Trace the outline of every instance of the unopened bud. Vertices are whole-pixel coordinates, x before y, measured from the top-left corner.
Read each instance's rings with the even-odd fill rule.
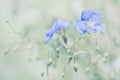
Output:
[[[56,51],[59,52],[60,50],[60,48],[56,48]]]
[[[100,51],[100,49],[97,45],[96,50],[99,51]]]
[[[67,63],[69,64],[72,60],[72,56],[69,56]]]
[[[64,43],[67,44],[67,38],[64,34],[63,39]]]
[[[44,76],[44,72],[41,72],[41,76]]]
[[[47,63],[47,67],[50,67],[52,64],[52,59],[50,59]]]
[[[78,65],[76,63],[73,68],[76,73],[78,70]]]
[[[85,70],[86,74],[87,73],[90,71],[90,67],[87,67]]]
[[[108,56],[108,52],[105,52],[104,55],[104,57],[107,57]]]
[[[67,53],[70,53],[71,50],[69,49],[68,48]]]
[[[63,72],[62,75],[63,79],[65,76],[65,72]]]

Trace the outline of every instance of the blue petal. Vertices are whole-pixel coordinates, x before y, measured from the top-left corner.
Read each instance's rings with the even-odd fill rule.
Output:
[[[81,15],[81,20],[88,21],[93,21],[97,22],[101,20],[103,17],[103,15],[99,12],[92,11],[91,9],[87,9],[83,11]]]
[[[88,21],[93,13],[93,11],[89,9],[87,9],[83,11],[81,15],[81,20]]]
[[[60,29],[64,29],[70,26],[70,23],[68,21],[64,21],[62,25],[63,27]]]
[[[89,32],[96,33],[97,31],[97,30],[91,27],[88,27],[87,30]]]
[[[52,29],[48,31],[46,35],[45,40],[47,42],[52,39],[52,38],[54,34],[54,29],[53,31]]]
[[[53,23],[52,27],[47,33],[45,38],[45,42],[46,41],[52,40],[50,39],[53,37],[54,33],[58,32],[58,31],[66,28],[69,27],[70,23],[69,22],[64,20],[60,18],[58,19]]]
[[[102,24],[96,23],[98,24],[95,24],[93,28],[97,30],[97,31],[101,31],[106,27],[104,26],[106,25]]]
[[[78,31],[82,34],[86,33],[87,31],[86,23],[84,21],[78,20],[78,22],[77,20],[75,24],[76,26]]]
[[[98,22],[103,18],[103,17],[102,13],[98,12],[94,12],[91,14],[91,18],[90,16],[89,21]]]
[[[98,23],[94,25],[95,26],[89,27],[87,29],[87,31],[94,33],[99,32],[97,31],[102,31],[105,27],[105,25],[104,24],[100,24]]]
[[[54,29],[56,33],[58,31],[66,28],[69,27],[70,23],[69,22],[64,20],[60,18],[58,19],[54,22],[54,23],[52,27],[52,29]]]

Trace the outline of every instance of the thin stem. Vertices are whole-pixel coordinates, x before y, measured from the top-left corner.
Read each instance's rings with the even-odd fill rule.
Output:
[[[92,57],[90,53],[88,56],[89,57],[88,61],[89,59],[88,63],[88,67],[90,67],[91,63],[91,57]]]
[[[99,34],[97,32],[96,37],[96,46],[98,46],[98,42]]]
[[[22,34],[18,32],[16,32],[13,28],[13,27],[7,19],[6,23],[10,26],[9,27],[11,30],[11,32],[16,34],[22,36]]]
[[[49,76],[49,67],[47,65],[46,68],[47,72],[46,70],[47,76]]]
[[[88,35],[90,34],[88,33],[85,34],[81,36],[74,42],[73,43],[71,46],[71,47],[75,44],[82,38],[87,36]]]

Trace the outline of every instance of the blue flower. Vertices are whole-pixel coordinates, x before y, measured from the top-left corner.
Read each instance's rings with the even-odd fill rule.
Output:
[[[54,34],[55,33],[68,27],[69,27],[70,23],[67,21],[60,18],[58,19],[53,23],[52,27],[47,33],[45,39],[45,41],[47,41],[51,40]]]
[[[100,23],[100,22],[103,17],[103,16],[100,12],[96,12],[89,9],[87,9],[83,11],[81,15],[81,19],[76,21],[75,23],[75,27],[76,26],[78,31],[83,34],[87,32],[90,32],[95,33],[99,31],[102,31],[105,27],[105,25]]]

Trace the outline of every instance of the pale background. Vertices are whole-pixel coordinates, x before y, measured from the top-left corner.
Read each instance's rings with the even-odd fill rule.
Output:
[[[120,80],[120,0],[0,0],[0,80]],[[44,45],[40,43],[45,40],[44,39],[46,33],[51,26],[54,19],[59,18],[63,18],[70,21],[72,23],[71,28],[67,29],[68,33],[67,35],[71,40],[75,40],[79,34],[74,26],[74,21],[78,19],[79,19],[81,11],[85,9],[88,8],[98,11],[102,12],[105,18],[101,21],[106,25],[106,30],[105,28],[104,32],[105,35],[100,37],[98,41],[98,43],[102,50],[107,52],[109,54],[108,59],[108,63],[103,63],[99,62],[98,66],[99,74],[99,78],[95,78],[95,76],[85,74],[83,68],[79,68],[79,70],[76,74],[73,70],[71,66],[72,65],[68,66],[68,71],[65,78],[62,78],[62,65],[64,61],[62,61],[62,57],[58,62],[58,66],[50,68],[50,75],[46,77],[46,73],[45,74],[44,76],[41,76],[41,72],[46,72],[46,68],[45,67],[46,62],[48,54],[47,52],[50,48],[49,43]],[[89,42],[91,42],[90,44],[86,45],[92,49],[92,44],[94,44],[94,36],[92,36]],[[15,33],[17,32],[21,33],[19,34]],[[54,39],[56,37],[53,37],[53,41]],[[20,35],[22,34],[23,36]],[[82,66],[81,64],[80,67]]]

